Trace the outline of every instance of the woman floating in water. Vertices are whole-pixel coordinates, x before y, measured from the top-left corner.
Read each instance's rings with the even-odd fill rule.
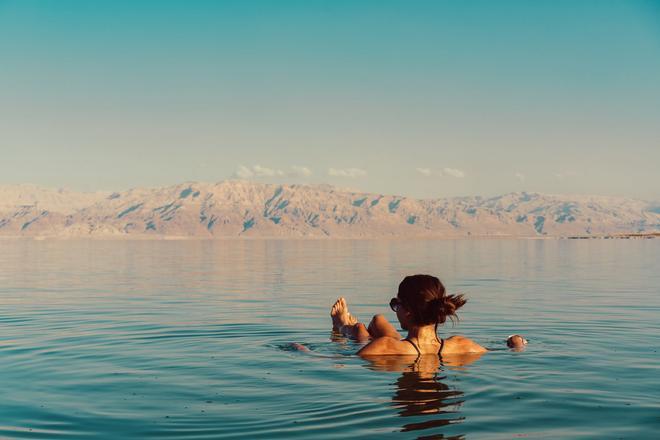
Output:
[[[446,322],[449,317],[452,321],[458,318],[456,311],[467,302],[463,295],[448,295],[439,279],[429,275],[414,275],[406,277],[400,284],[397,296],[390,301],[390,306],[395,313],[402,329],[407,330],[408,334],[404,339],[383,315],[375,315],[367,327],[349,313],[345,298],[339,298],[332,307],[331,312],[333,330],[360,341],[371,341],[356,353],[362,356],[391,355],[415,355],[419,356],[427,354],[448,355],[482,354],[488,350],[467,337],[456,335],[443,340],[437,336],[437,326]],[[518,335],[512,335],[507,342],[510,347],[521,348],[527,341]]]

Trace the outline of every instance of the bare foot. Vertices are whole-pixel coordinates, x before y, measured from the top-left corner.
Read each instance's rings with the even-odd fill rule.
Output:
[[[333,330],[340,331],[341,327],[346,326],[351,326],[357,324],[358,320],[354,316],[349,313],[345,298],[341,297],[334,303],[331,309],[331,316],[333,323]]]

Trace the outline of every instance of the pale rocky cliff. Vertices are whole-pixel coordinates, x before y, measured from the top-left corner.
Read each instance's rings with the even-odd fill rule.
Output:
[[[342,238],[416,237],[541,237],[596,236],[615,234],[660,232],[660,208],[642,200],[611,197],[551,195],[531,193],[513,193],[491,198],[471,197],[422,200],[398,196],[353,192],[324,185],[280,185],[238,181],[225,181],[214,184],[188,183],[162,188],[138,188],[116,193],[81,193],[43,188],[30,185],[0,186],[0,237],[71,238],[79,237],[106,238],[183,237],[200,238],[255,237],[319,237]]]

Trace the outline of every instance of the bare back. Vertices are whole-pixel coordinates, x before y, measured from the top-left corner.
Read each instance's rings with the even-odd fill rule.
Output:
[[[468,338],[460,335],[456,335],[442,341],[439,345],[428,344],[418,347],[413,343],[406,339],[402,340],[387,336],[379,337],[373,340],[356,353],[362,356],[387,355],[410,355],[437,354],[441,355],[450,354],[479,353],[483,353],[487,351],[485,348]]]

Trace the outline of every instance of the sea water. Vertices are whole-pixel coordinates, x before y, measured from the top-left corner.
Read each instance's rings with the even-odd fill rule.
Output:
[[[19,241],[0,240],[0,437],[7,438],[485,438],[660,438],[660,240],[304,241]],[[360,344],[332,335],[328,313],[336,297],[345,295],[352,312],[364,321],[380,312],[396,323],[387,305],[405,274],[428,273],[441,277],[449,292],[463,292],[469,299],[456,326],[442,326],[440,335],[464,334],[492,350],[480,358],[463,364],[442,362],[438,358],[365,360],[354,355]],[[522,333],[530,341],[526,351],[508,351],[504,341],[510,333]],[[310,353],[294,350],[292,342],[306,345]]]

